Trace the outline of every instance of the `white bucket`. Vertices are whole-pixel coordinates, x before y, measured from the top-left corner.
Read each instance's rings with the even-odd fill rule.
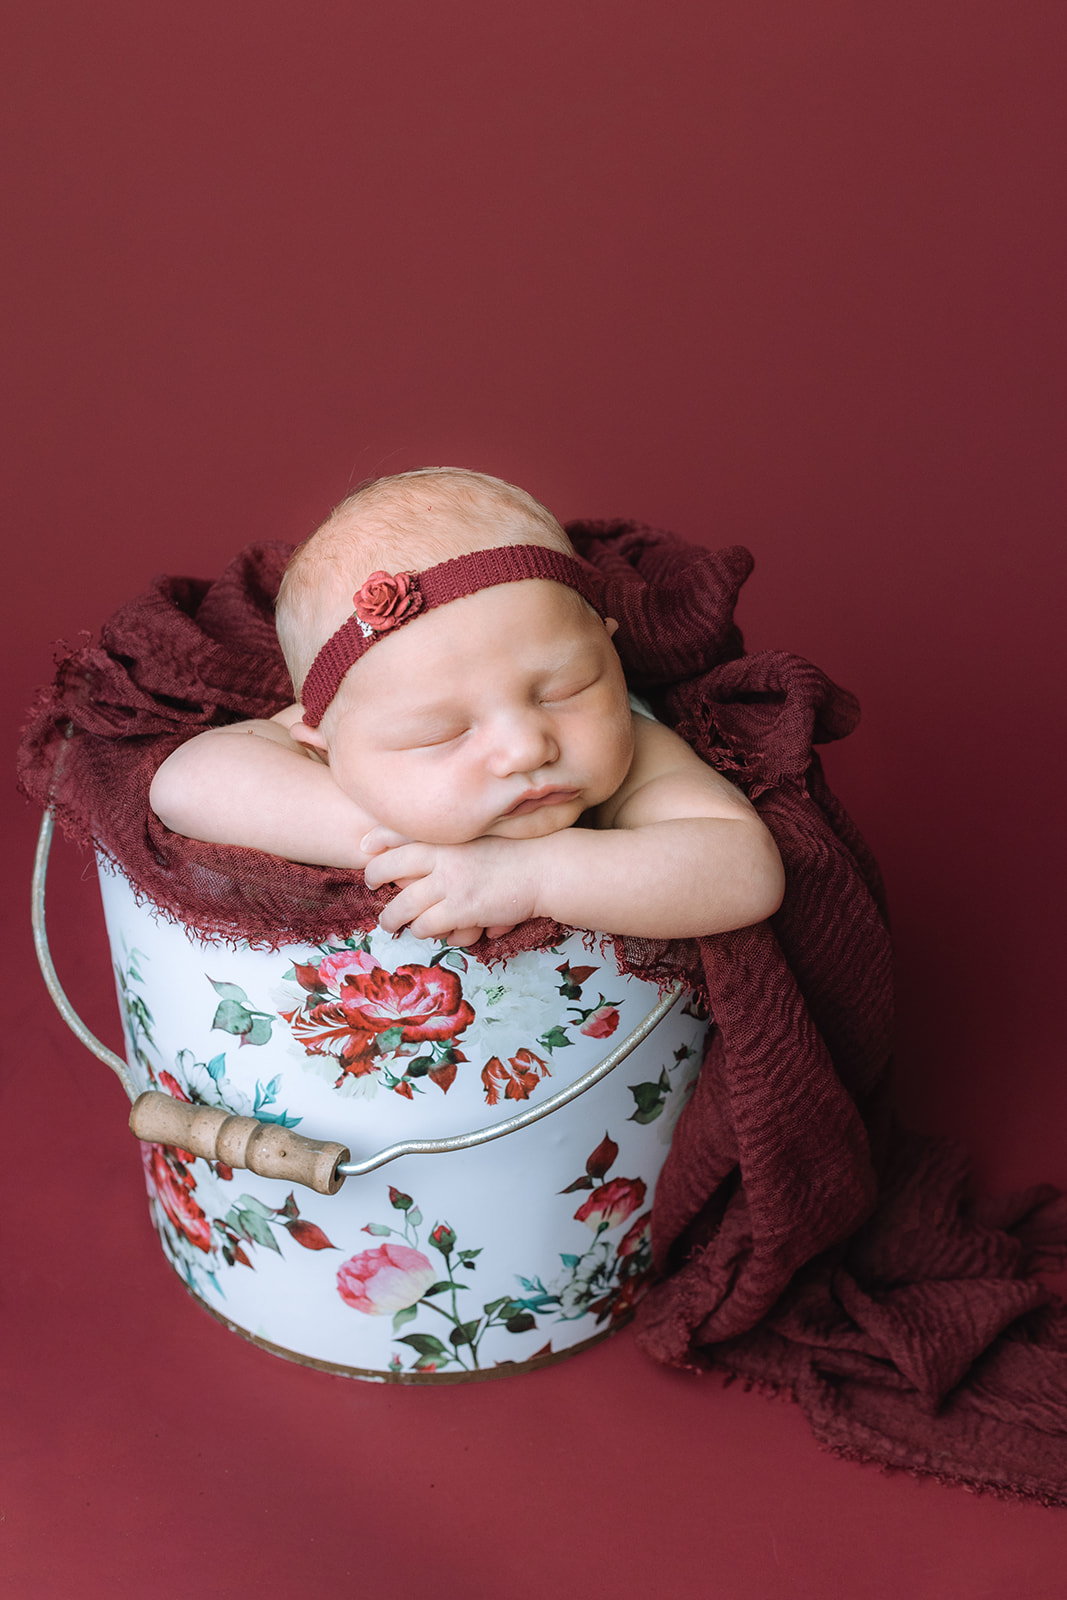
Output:
[[[651,1274],[647,1219],[672,1130],[699,1068],[708,1021],[684,996],[624,1062],[578,1099],[530,1126],[463,1152],[404,1156],[327,1196],[154,1144],[143,1147],[152,1214],[166,1255],[192,1294],[227,1326],[280,1355],[335,1372],[380,1381],[455,1381],[540,1365],[583,1347],[624,1321]],[[273,952],[205,943],[135,899],[128,882],[101,864],[101,883],[130,1067],[136,1086],[297,1128],[301,1134],[343,1142],[358,1161],[400,1140],[458,1135],[506,1119],[578,1079],[649,1013],[659,993],[573,934],[553,950],[520,954],[492,970],[447,944],[380,931],[324,946],[292,945]]]

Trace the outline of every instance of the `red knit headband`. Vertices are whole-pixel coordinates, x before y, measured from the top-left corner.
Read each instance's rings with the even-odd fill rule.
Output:
[[[307,674],[302,691],[303,720],[308,727],[317,727],[349,668],[382,636],[411,621],[415,616],[485,588],[528,579],[549,579],[573,588],[603,617],[603,578],[593,567],[554,549],[536,545],[515,545],[484,549],[444,561],[421,572],[372,573],[354,596],[355,612],[323,645]]]

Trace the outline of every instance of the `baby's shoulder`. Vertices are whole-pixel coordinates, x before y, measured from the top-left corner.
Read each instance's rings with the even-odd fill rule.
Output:
[[[675,732],[653,716],[632,710],[634,751],[629,770],[617,792],[598,809],[596,825],[601,828],[632,827],[683,817],[754,815],[753,808],[744,794],[706,762]]]
[[[682,764],[698,760],[680,737],[656,718],[647,702],[630,693],[633,752],[629,767],[619,788],[593,812],[594,826],[604,829],[620,825],[620,813],[627,802],[636,792]]]

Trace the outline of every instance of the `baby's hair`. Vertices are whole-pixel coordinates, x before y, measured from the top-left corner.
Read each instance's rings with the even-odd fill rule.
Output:
[[[297,694],[320,646],[351,610],[353,595],[372,571],[421,570],[455,556],[494,546],[530,543],[574,554],[570,540],[552,513],[527,492],[503,480],[467,469],[446,467],[418,469],[365,482],[339,504],[323,524],[293,552],[283,578],[275,611],[278,636]]]

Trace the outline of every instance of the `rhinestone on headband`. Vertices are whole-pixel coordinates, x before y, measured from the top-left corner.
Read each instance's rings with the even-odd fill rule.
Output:
[[[354,614],[323,644],[308,673],[302,690],[303,722],[310,727],[317,727],[349,668],[378,640],[425,612],[489,587],[529,579],[551,579],[575,590],[604,617],[604,577],[591,565],[556,550],[536,545],[515,545],[489,548],[447,560],[420,572],[372,573],[354,596]]]

